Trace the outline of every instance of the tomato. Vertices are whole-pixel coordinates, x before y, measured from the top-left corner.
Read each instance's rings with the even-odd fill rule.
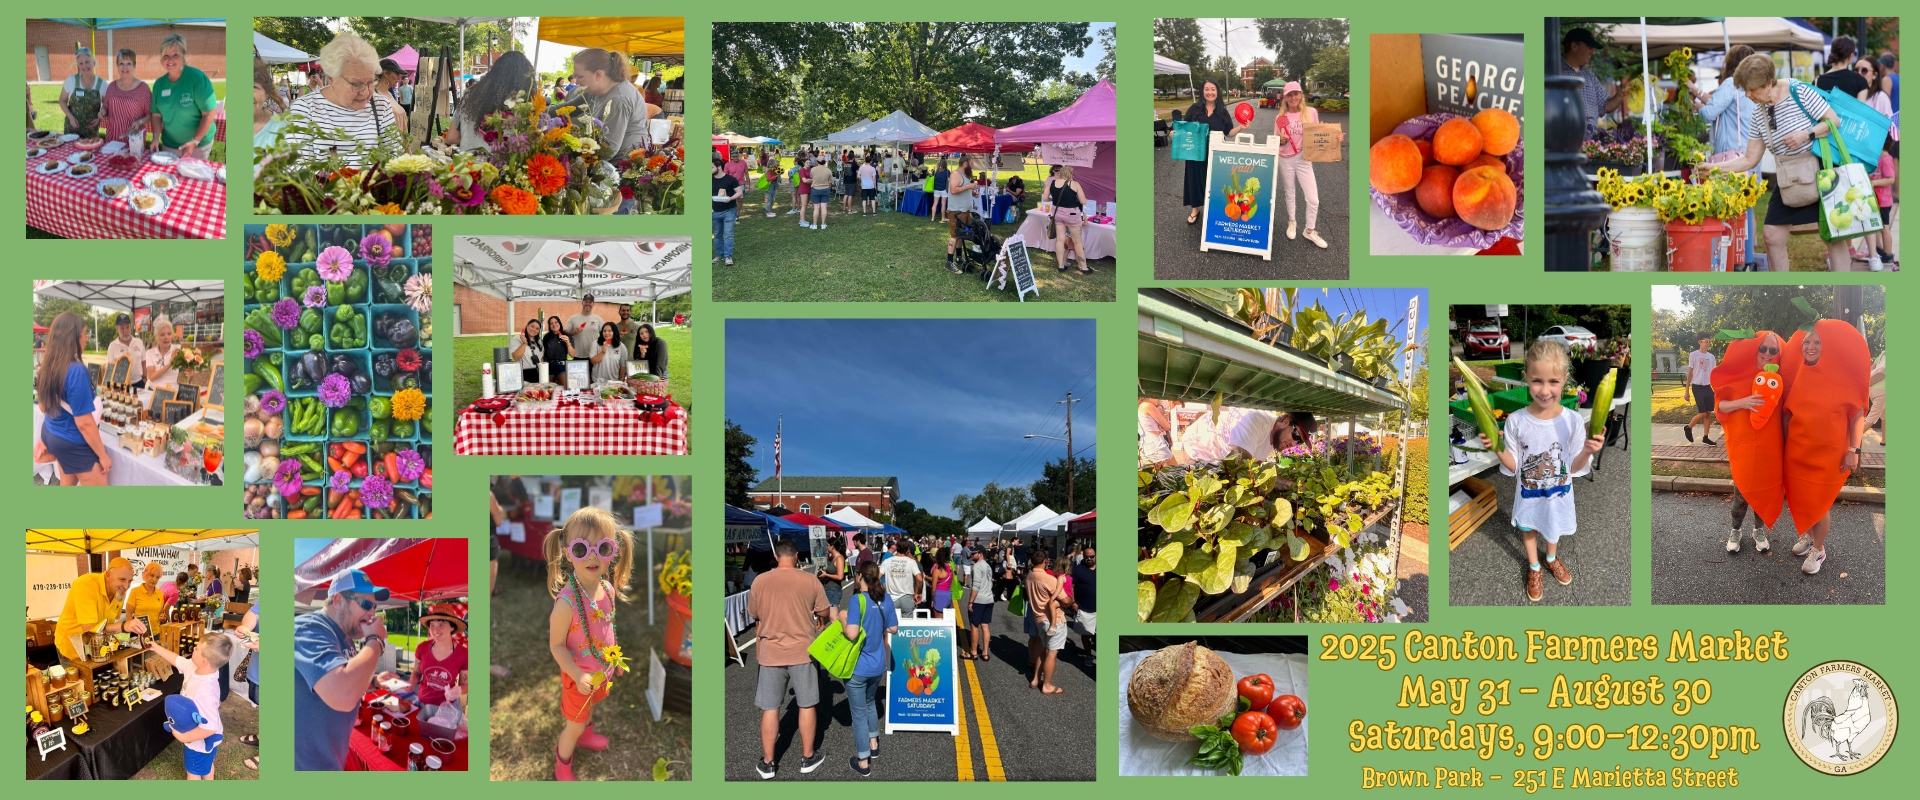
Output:
[[[1243,755],[1263,755],[1272,749],[1279,731],[1273,718],[1263,711],[1247,711],[1238,715],[1232,726],[1232,735]]]
[[[1274,686],[1270,677],[1264,673],[1250,676],[1240,679],[1237,685],[1238,696],[1247,699],[1249,709],[1256,711],[1263,711],[1273,698]]]
[[[1292,730],[1300,725],[1306,714],[1306,707],[1302,699],[1294,695],[1281,695],[1273,700],[1271,704],[1266,708],[1266,712],[1281,729]]]

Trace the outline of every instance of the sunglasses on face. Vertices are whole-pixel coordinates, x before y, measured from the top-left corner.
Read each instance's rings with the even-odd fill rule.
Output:
[[[576,563],[584,561],[597,556],[600,560],[610,561],[618,555],[618,545],[613,539],[601,539],[596,543],[589,543],[585,538],[576,538],[570,542],[567,551],[568,558]]]
[[[1763,355],[1777,355],[1780,353],[1780,349],[1776,347],[1769,347],[1763,346],[1758,348],[1758,352]]]
[[[358,605],[361,611],[371,611],[376,605],[374,601],[368,598],[357,596],[350,593],[347,597],[349,601]]]

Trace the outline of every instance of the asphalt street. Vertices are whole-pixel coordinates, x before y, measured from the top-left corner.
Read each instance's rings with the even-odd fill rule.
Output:
[[[1514,478],[1492,468],[1478,476],[1495,484],[1499,509],[1449,555],[1449,606],[1542,605],[1589,606],[1631,605],[1631,566],[1632,484],[1629,452],[1612,445],[1603,452],[1601,471],[1573,479],[1578,531],[1559,540],[1558,555],[1572,573],[1571,585],[1563,586],[1548,576],[1539,603],[1529,603],[1524,591],[1528,563],[1524,542],[1509,518],[1516,488]],[[1546,543],[1539,543],[1543,561]]]
[[[1287,241],[1285,191],[1277,179],[1274,185],[1274,237],[1272,261],[1241,253],[1200,251],[1201,224],[1187,224],[1183,195],[1185,161],[1172,160],[1164,147],[1154,149],[1154,277],[1158,280],[1291,280],[1300,279],[1347,280],[1349,273],[1350,243],[1355,217],[1350,211],[1349,175],[1352,134],[1347,113],[1323,112],[1322,122],[1339,124],[1348,132],[1349,142],[1342,146],[1342,162],[1314,164],[1320,202],[1316,229],[1329,245],[1324,251],[1303,238]],[[1254,121],[1246,130],[1259,140],[1272,132],[1277,109],[1257,109]],[[1296,197],[1296,217],[1304,228],[1305,203]]]
[[[1048,697],[1029,688],[1022,620],[999,603],[992,623],[991,662],[959,660],[961,705],[964,711],[968,770],[960,770],[960,737],[931,732],[900,732],[880,737],[881,756],[873,761],[872,780],[954,781],[970,771],[973,781],[993,780],[996,766],[1007,781],[1091,781],[1096,779],[1096,704],[1098,697],[1094,669],[1076,634],[1060,654],[1054,682],[1067,693]],[[800,773],[801,751],[797,737],[798,714],[790,695],[781,715],[780,733],[776,745],[777,780],[843,781],[860,779],[847,762],[855,754],[848,703],[843,684],[823,674],[821,680],[823,698],[816,739],[826,761],[811,774]],[[761,757],[759,730],[761,715],[753,702],[757,679],[756,648],[746,650],[745,667],[729,662],[725,675],[726,715],[725,777],[731,781],[760,781],[755,768]],[[879,711],[884,726],[884,692]]]
[[[1806,575],[1799,570],[1804,557],[1791,555],[1796,530],[1789,511],[1784,511],[1769,536],[1773,552],[1765,556],[1754,551],[1751,533],[1755,523],[1750,515],[1743,528],[1740,553],[1725,552],[1732,504],[1731,494],[1654,492],[1652,498],[1651,595],[1655,604],[1771,605],[1839,604],[1844,605],[1878,605],[1886,602],[1885,506],[1839,502],[1832,507],[1827,559],[1818,575]]]

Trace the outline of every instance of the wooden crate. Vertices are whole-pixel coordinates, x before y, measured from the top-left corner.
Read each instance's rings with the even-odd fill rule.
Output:
[[[1497,510],[1497,492],[1491,482],[1474,477],[1468,477],[1458,485],[1470,496],[1471,500],[1450,515],[1448,529],[1449,551],[1456,548]]]

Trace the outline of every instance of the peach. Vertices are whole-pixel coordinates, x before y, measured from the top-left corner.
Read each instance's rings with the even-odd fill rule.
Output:
[[[1416,190],[1416,200],[1420,208],[1431,216],[1444,219],[1456,216],[1452,196],[1454,185],[1460,171],[1451,166],[1441,165],[1433,165],[1425,168],[1422,179]]]
[[[1497,156],[1502,156],[1509,153],[1517,146],[1521,133],[1520,125],[1516,117],[1505,109],[1489,108],[1476,113],[1471,122],[1481,135],[1483,142],[1483,152]]]
[[[1448,120],[1437,129],[1433,136],[1433,151],[1435,160],[1439,163],[1454,166],[1465,166],[1482,152],[1482,137],[1478,129],[1468,119],[1456,117]]]
[[[1372,146],[1369,153],[1370,185],[1385,194],[1396,194],[1414,189],[1422,180],[1422,160],[1420,152],[1411,139],[1403,135],[1395,134],[1383,138]]]
[[[1453,208],[1461,219],[1483,230],[1498,230],[1505,227],[1513,218],[1517,200],[1517,191],[1511,179],[1504,173],[1491,167],[1482,166],[1463,171],[1454,183],[1452,195]]]
[[[1482,154],[1461,168],[1463,171],[1469,169],[1481,166],[1490,166],[1495,168],[1504,174],[1509,172],[1505,161],[1497,157],[1483,152]]]
[[[1431,142],[1423,140],[1415,140],[1415,145],[1421,154],[1423,167],[1432,165],[1436,163],[1433,157]]]

